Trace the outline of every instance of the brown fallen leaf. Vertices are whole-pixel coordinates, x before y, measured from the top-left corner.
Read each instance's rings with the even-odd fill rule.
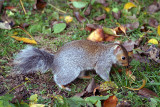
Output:
[[[106,18],[106,14],[103,14],[99,16],[94,18],[92,18],[96,21],[104,20]]]
[[[131,70],[126,70],[126,76],[127,76],[133,80],[134,82],[136,78],[133,74]]]
[[[103,102],[103,107],[116,107],[118,100],[118,98],[114,95],[112,96],[111,96],[106,100]]]
[[[103,28],[102,27],[101,25],[93,24],[86,24],[85,30],[90,32],[99,28]]]
[[[1,21],[3,22],[7,22],[12,28],[15,24],[15,23],[14,19],[8,16],[6,12],[5,10],[1,16]]]
[[[105,4],[107,2],[104,0],[95,0],[96,2],[101,4]]]
[[[119,28],[126,36],[126,27],[121,25],[120,24]]]
[[[158,21],[156,19],[152,18],[150,18],[149,21],[149,25],[152,27],[157,27],[158,25]]]
[[[27,23],[22,23],[20,26],[20,27],[25,28],[29,27],[31,25]]]
[[[93,93],[93,92],[96,87],[96,84],[94,78],[92,78],[91,82],[89,84],[85,89],[85,90],[80,93],[78,93],[75,95],[73,96],[82,97],[86,97],[87,96],[88,97],[94,94]]]
[[[88,37],[87,40],[95,41],[96,42],[100,42],[104,40],[104,34],[103,29],[97,29],[91,33]]]
[[[46,7],[47,3],[46,1],[42,0],[36,0],[34,5],[34,9],[41,10],[42,10]]]
[[[114,28],[114,29],[118,35],[119,34],[124,33],[126,36],[126,27],[122,25],[121,25],[118,27]]]
[[[118,20],[121,16],[121,11],[120,10],[117,12],[113,12],[112,10],[112,14],[114,18]]]
[[[150,61],[147,57],[139,55],[140,54],[133,54],[133,58],[138,61],[141,62],[146,63],[150,63]]]
[[[94,79],[93,77],[90,83],[86,89],[86,91],[90,93],[90,92],[94,92],[92,91],[96,88],[96,84]]]
[[[131,107],[131,102],[128,100],[124,100],[122,101],[121,101],[118,103],[116,107]]]
[[[138,91],[138,95],[145,96],[143,97],[149,98],[158,97],[158,95],[154,92],[146,88],[143,88]]]
[[[148,53],[148,55],[150,58],[151,59],[157,62],[158,63],[160,63],[159,55],[160,49],[155,46],[156,45],[151,45],[147,51],[144,53]]]
[[[104,41],[108,41],[109,42],[114,41],[117,36],[113,36],[111,35],[105,34],[105,38]]]
[[[126,49],[128,52],[133,50],[135,47],[135,41],[129,40],[127,41],[126,41],[122,44]]]
[[[132,30],[137,29],[139,26],[139,22],[133,22],[135,23],[131,23],[123,25],[123,26],[127,28],[128,31],[129,29]]]
[[[81,16],[79,12],[74,12],[74,15],[79,22],[81,23],[85,21],[86,19],[85,18]]]
[[[148,30],[147,26],[149,25],[147,24],[143,24],[140,29],[142,33],[143,32],[147,32]]]
[[[4,22],[0,22],[0,29],[6,29],[10,30],[11,29],[11,25],[6,21]]]
[[[1,0],[0,3],[0,12],[1,14],[1,10],[3,6],[4,0]]]
[[[160,10],[160,6],[159,3],[155,2],[153,3],[149,6],[147,10],[148,10],[149,14],[150,12],[151,14],[156,12]]]
[[[85,10],[84,15],[86,16],[90,15],[91,9],[92,8],[90,4],[89,4],[87,9]]]
[[[12,6],[7,6],[6,5],[5,10],[10,10],[14,12],[18,11],[17,10],[16,7]]]

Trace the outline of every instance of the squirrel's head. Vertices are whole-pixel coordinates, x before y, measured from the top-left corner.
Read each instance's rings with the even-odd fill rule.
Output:
[[[126,49],[121,45],[117,44],[114,48],[114,54],[116,55],[117,63],[120,65],[125,66],[129,66],[129,62],[128,53]]]

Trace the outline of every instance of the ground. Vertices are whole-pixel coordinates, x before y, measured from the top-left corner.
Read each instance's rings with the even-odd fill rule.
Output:
[[[22,49],[28,44],[22,41],[17,41],[10,36],[14,36],[30,38],[24,30],[14,27],[16,26],[20,26],[26,30],[37,41],[37,45],[29,44],[42,49],[43,49],[51,53],[55,52],[62,46],[66,43],[75,40],[87,39],[87,38],[93,31],[99,27],[95,26],[86,28],[87,24],[94,24],[112,29],[117,27],[121,25],[125,25],[130,30],[126,30],[126,35],[122,34],[123,31],[120,32],[121,37],[110,37],[113,39],[108,39],[101,41],[105,43],[119,41],[123,43],[130,40],[132,41],[136,41],[141,39],[141,44],[137,45],[135,44],[131,45],[131,42],[126,43],[131,50],[132,54],[130,57],[130,70],[137,79],[131,82],[126,75],[126,68],[119,66],[113,67],[110,76],[112,81],[118,86],[118,92],[114,95],[119,99],[118,102],[126,100],[130,102],[131,106],[137,107],[138,106],[150,106],[155,101],[158,107],[160,100],[156,97],[154,101],[147,96],[149,93],[147,92],[143,95],[139,95],[139,91],[135,91],[127,89],[126,87],[139,88],[142,84],[142,80],[145,79],[146,81],[145,88],[146,88],[152,91],[157,94],[154,96],[160,96],[160,83],[159,79],[160,71],[159,62],[152,57],[154,53],[145,57],[146,51],[152,44],[148,44],[148,40],[153,39],[160,40],[160,37],[158,33],[158,24],[160,21],[160,13],[159,9],[153,11],[149,11],[154,9],[150,7],[152,3],[153,8],[157,2],[153,2],[148,0],[141,1],[133,0],[133,3],[137,6],[133,8],[126,13],[124,10],[124,5],[130,1],[126,0],[117,0],[114,2],[110,0],[106,2],[107,4],[96,3],[91,4],[92,6],[91,12],[88,16],[83,14],[88,6],[84,6],[84,8],[79,9],[74,7],[71,2],[73,0],[67,1],[60,0],[56,1],[46,1],[48,5],[39,5],[38,9],[33,9],[35,2],[34,0],[24,0],[23,3],[26,10],[27,14],[25,15],[19,1],[15,0],[9,1],[9,0],[4,2],[1,11],[2,14],[0,14],[2,22],[7,20],[15,25],[10,30],[6,29],[0,29],[1,34],[0,37],[0,96],[4,96],[7,94],[13,95],[15,99],[11,99],[13,104],[19,101],[23,101],[29,104],[29,97],[34,94],[38,94],[38,103],[45,104],[55,104],[55,106],[59,104],[52,96],[60,95],[64,97],[64,99],[72,97],[76,94],[84,91],[86,87],[87,87],[91,80],[77,79],[73,82],[68,85],[66,85],[72,89],[71,93],[65,90],[61,90],[55,83],[51,71],[43,74],[39,72],[33,74],[23,75],[13,75],[13,61],[17,53]],[[67,23],[64,19],[66,16],[70,16],[74,18],[71,22],[66,24],[66,28],[61,31],[62,32],[55,33],[54,27],[55,23]],[[99,76],[95,75],[94,78],[97,84],[100,84],[104,82]],[[101,14],[106,14],[106,18],[100,17],[103,20],[98,20],[96,17],[103,15]],[[81,16],[86,19],[80,18],[73,13],[75,12],[79,12]],[[117,16],[113,15],[118,11],[121,11],[121,16]],[[4,13],[5,13],[11,18],[4,18]],[[140,53],[140,56],[135,56],[136,51]],[[160,46],[156,43],[156,50],[158,50]],[[107,6],[110,10],[108,13],[105,9]],[[131,25],[130,23],[134,23],[138,21],[138,25],[136,24]],[[17,10],[12,10],[11,7],[12,6]],[[89,4],[89,0],[85,1]],[[133,16],[130,18],[126,17],[128,16]],[[122,71],[120,73],[117,71]],[[159,60],[159,52],[158,57]]]

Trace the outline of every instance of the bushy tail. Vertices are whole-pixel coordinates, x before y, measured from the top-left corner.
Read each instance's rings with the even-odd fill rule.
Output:
[[[25,74],[32,73],[37,71],[41,71],[43,73],[49,69],[53,66],[54,55],[49,53],[42,50],[40,50],[31,46],[27,46],[25,49],[21,50],[21,52],[17,54],[17,55],[14,61],[16,73],[21,74]]]

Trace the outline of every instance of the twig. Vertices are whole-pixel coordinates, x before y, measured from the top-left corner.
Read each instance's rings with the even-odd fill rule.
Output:
[[[36,40],[28,33],[30,32],[28,32],[23,28],[19,26],[14,27],[17,28],[19,28],[23,30],[32,40]]]
[[[20,3],[25,14],[26,14],[26,11],[23,5],[23,4],[22,0],[20,0]]]
[[[7,92],[8,95],[11,91],[12,91],[19,87],[28,82],[29,82],[31,81],[27,81],[15,87]]]
[[[52,7],[58,11],[62,12],[62,13],[66,14],[66,12],[60,9],[59,9],[53,5],[49,3],[47,4]]]

